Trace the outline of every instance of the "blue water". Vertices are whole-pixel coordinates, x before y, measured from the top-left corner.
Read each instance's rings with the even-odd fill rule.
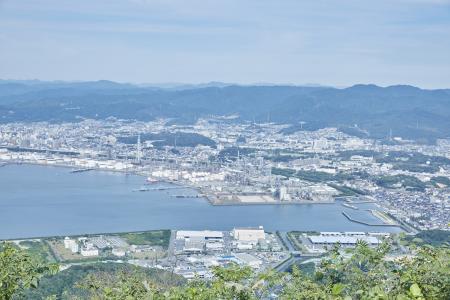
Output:
[[[206,200],[199,198],[176,198],[169,195],[193,193],[190,189],[182,190],[142,192],[132,191],[140,188],[145,182],[143,177],[110,172],[93,171],[81,173],[70,173],[70,169],[54,167],[27,165],[8,165],[0,168],[0,238],[39,237],[43,236],[164,229],[193,229],[230,230],[236,226],[257,226],[262,225],[268,230],[367,231],[401,231],[392,227],[370,227],[348,221],[342,214],[343,210],[348,211],[360,220],[376,223],[381,222],[364,210],[355,211],[344,207],[339,204],[293,205],[277,206],[268,205],[250,206],[211,206]]]

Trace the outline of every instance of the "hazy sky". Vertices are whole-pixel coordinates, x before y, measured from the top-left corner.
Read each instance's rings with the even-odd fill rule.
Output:
[[[154,83],[171,82],[194,83],[216,81],[243,83],[288,83],[295,84],[316,83],[338,86],[345,86],[357,83],[373,83],[381,85],[410,84],[428,88],[445,87],[450,89],[450,0],[397,0],[355,1],[246,0],[51,0],[0,0],[0,79],[91,80],[105,79],[126,82]]]

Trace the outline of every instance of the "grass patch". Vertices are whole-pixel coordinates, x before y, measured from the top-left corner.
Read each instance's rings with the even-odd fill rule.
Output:
[[[22,248],[32,256],[35,257],[40,260],[46,262],[55,262],[55,260],[49,247],[44,241],[34,241],[28,240],[26,241],[21,241],[18,245]]]
[[[378,186],[386,188],[395,188],[397,185],[410,190],[423,191],[425,190],[426,186],[426,184],[417,178],[413,176],[405,175],[395,175],[391,176],[387,175],[389,176],[379,176],[375,178],[375,182]]]
[[[129,244],[139,245],[143,245],[160,246],[167,250],[169,243],[171,234],[171,230],[158,230],[156,231],[150,231],[135,233],[130,233],[120,234],[120,237],[124,238]]]
[[[328,184],[331,187],[339,191],[341,197],[344,196],[354,196],[367,195],[367,193],[358,189],[352,188],[344,185]]]

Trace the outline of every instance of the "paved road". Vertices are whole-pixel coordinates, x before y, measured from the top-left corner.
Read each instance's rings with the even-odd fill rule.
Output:
[[[167,256],[170,257],[174,256],[175,249],[174,248],[174,243],[176,236],[176,232],[175,230],[171,230],[171,234],[169,242],[169,245],[167,251]]]
[[[296,259],[294,256],[291,256],[281,264],[274,269],[278,272],[286,272],[290,266],[294,263],[295,263]]]
[[[285,232],[280,232],[280,236],[283,240],[285,245],[287,246],[289,251],[291,252],[296,251],[296,250],[290,241],[287,236],[287,233]]]
[[[321,258],[316,256],[292,256],[283,263],[274,269],[279,272],[286,272],[289,268],[291,266],[298,263],[303,264],[310,262],[316,262],[321,260]]]

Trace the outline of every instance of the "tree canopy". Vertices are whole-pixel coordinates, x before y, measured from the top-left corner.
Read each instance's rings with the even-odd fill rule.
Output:
[[[0,300],[8,300],[24,291],[25,289],[30,288],[37,287],[40,278],[46,274],[55,274],[58,270],[58,265],[54,264],[46,264],[37,259],[24,251],[18,249],[9,243],[3,243],[0,247]]]
[[[449,299],[450,291],[450,249],[446,246],[439,247],[423,246],[413,249],[412,255],[394,255],[387,241],[376,248],[370,248],[366,242],[359,242],[354,250],[342,249],[338,246],[334,247],[326,258],[322,259],[316,266],[314,272],[308,275],[295,266],[290,273],[281,273],[273,270],[257,273],[250,268],[231,264],[226,267],[213,267],[214,278],[210,280],[196,279],[183,284],[165,285],[141,269],[135,268],[122,269],[118,272],[98,272],[87,275],[75,284],[75,288],[85,291],[86,299],[137,299],[207,300],[218,299],[228,300],[279,299],[287,300],[320,299],[359,299],[364,300],[373,299],[386,300],[391,299],[402,300]],[[9,245],[4,245],[0,257],[0,275],[1,299],[10,299],[22,290],[37,285],[39,277],[53,269],[33,263],[29,257],[21,251]]]

